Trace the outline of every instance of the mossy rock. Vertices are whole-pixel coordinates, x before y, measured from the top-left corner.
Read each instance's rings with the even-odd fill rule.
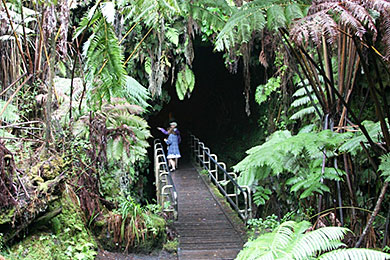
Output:
[[[16,208],[14,207],[6,209],[1,209],[0,212],[0,225],[12,222],[13,218],[13,217],[15,213]]]
[[[97,254],[97,244],[94,238],[85,226],[84,217],[78,205],[71,199],[73,191],[67,186],[62,194],[61,199],[55,201],[49,206],[49,210],[54,210],[60,207],[62,210],[60,214],[50,220],[47,226],[50,228],[44,232],[40,231],[30,235],[23,240],[17,243],[5,252],[1,252],[8,260],[25,259],[33,260],[52,259],[66,260],[77,259],[93,260]]]
[[[46,160],[41,161],[31,168],[30,173],[31,179],[37,182],[42,182],[47,180],[51,180],[55,178],[63,172],[64,163],[63,159],[59,156],[55,155]]]

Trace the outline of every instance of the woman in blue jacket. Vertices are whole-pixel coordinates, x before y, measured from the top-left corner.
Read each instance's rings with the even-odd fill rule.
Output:
[[[176,160],[181,157],[181,155],[179,149],[179,144],[178,135],[174,127],[171,127],[168,131],[168,138],[166,139],[164,139],[168,146],[168,152],[167,157],[169,164],[171,168],[171,171],[175,171],[176,169]]]

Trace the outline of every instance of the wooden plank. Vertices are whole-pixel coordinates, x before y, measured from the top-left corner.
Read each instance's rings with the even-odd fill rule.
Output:
[[[224,209],[211,193],[209,188],[195,169],[187,165],[174,172],[173,177],[178,194],[178,221],[175,222],[175,227],[179,235],[179,247],[178,254],[179,260],[184,260],[188,259],[195,260],[208,259],[206,260],[219,259],[234,259],[242,247],[243,243],[240,233],[235,228],[225,212]]]

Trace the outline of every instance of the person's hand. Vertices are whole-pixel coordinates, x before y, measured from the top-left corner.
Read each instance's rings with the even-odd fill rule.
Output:
[[[167,141],[167,138],[165,138],[164,141]]]

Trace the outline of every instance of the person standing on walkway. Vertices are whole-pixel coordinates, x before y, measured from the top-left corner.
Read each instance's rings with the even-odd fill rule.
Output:
[[[169,127],[171,128],[167,131],[168,133],[168,138],[163,140],[167,143],[168,147],[168,153],[167,157],[169,164],[171,168],[171,171],[175,171],[177,166],[177,161],[181,156],[179,148],[179,140],[178,136],[180,136],[174,131],[175,127]]]
[[[178,138],[178,144],[182,143],[181,142],[181,137],[180,132],[177,127],[177,123],[175,122],[171,122],[170,124],[170,128],[168,128],[168,130],[163,129],[165,128],[157,127],[158,131],[159,129],[163,134],[168,135],[170,134],[168,133],[170,129],[174,129],[173,130],[176,134]],[[178,157],[176,158],[175,159],[175,163],[176,167],[175,167],[177,170],[178,166],[178,159],[180,157]]]

